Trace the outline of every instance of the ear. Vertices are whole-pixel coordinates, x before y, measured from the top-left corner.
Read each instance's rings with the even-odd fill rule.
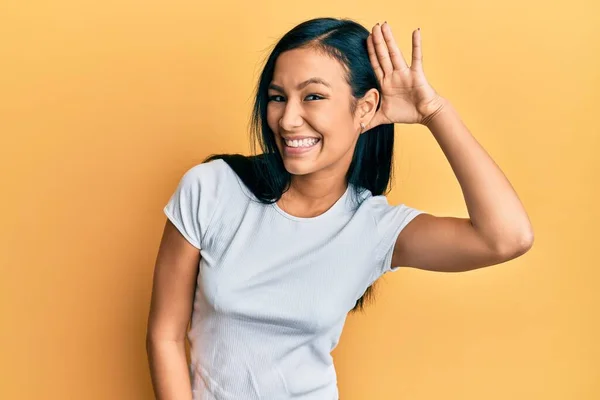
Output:
[[[359,101],[356,110],[355,118],[359,127],[363,124],[367,127],[373,118],[376,113],[380,98],[378,90],[373,88],[368,91],[365,94]],[[361,133],[363,133],[365,129],[358,128],[361,129]]]

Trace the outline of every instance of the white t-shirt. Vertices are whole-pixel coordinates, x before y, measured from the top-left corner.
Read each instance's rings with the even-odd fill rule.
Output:
[[[280,400],[284,399],[323,400],[338,400],[337,379],[331,352],[337,345],[348,313],[371,284],[386,272],[397,270],[399,266],[391,266],[392,251],[398,234],[414,217],[423,212],[405,205],[389,205],[385,196],[373,196],[369,190],[360,198],[365,200],[357,209],[351,200],[351,184],[345,193],[329,210],[314,218],[302,218],[290,215],[274,204],[261,204],[224,160],[218,159],[192,167],[184,174],[164,210],[165,214],[192,245],[200,249],[201,257],[188,339],[191,346],[190,370],[194,400]]]

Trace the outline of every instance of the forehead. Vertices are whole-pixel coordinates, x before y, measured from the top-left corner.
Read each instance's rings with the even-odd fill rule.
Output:
[[[290,86],[290,90],[296,84],[312,77],[318,77],[322,78],[330,84],[333,89],[342,87],[347,84],[344,77],[345,73],[344,69],[339,61],[328,55],[309,48],[298,48],[292,50],[286,51],[279,55],[276,61],[273,76],[273,82],[285,86]]]

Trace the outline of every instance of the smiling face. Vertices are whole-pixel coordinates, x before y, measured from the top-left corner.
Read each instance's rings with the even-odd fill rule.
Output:
[[[309,48],[297,48],[283,53],[277,58],[272,81],[268,90],[267,122],[274,134],[277,145],[287,171],[293,175],[324,174],[324,176],[345,176],[351,162],[355,146],[360,133],[360,119],[355,117],[351,111],[352,90],[345,78],[346,72],[340,62],[331,57]],[[283,138],[310,138],[291,143],[291,148]]]

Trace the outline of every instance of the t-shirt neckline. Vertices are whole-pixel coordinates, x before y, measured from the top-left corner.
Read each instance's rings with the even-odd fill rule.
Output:
[[[343,207],[350,190],[350,186],[349,182],[345,191],[341,197],[327,210],[321,214],[317,216],[313,217],[300,217],[292,215],[288,213],[279,207],[276,202],[270,204],[278,213],[287,218],[295,221],[306,222],[319,221],[323,219],[328,218],[330,215],[337,214],[338,210]]]
[[[289,214],[282,209],[275,203],[268,204],[285,218],[295,221],[302,222],[311,222],[320,221],[333,215],[337,215],[339,211],[345,207],[351,188],[352,184],[348,182],[346,190],[342,196],[327,210],[323,213],[314,217],[300,217]],[[225,160],[221,159],[216,159],[221,161],[226,165],[228,170],[234,175],[243,192],[247,194],[252,200],[260,202],[252,192],[243,182],[234,170],[229,166]]]

